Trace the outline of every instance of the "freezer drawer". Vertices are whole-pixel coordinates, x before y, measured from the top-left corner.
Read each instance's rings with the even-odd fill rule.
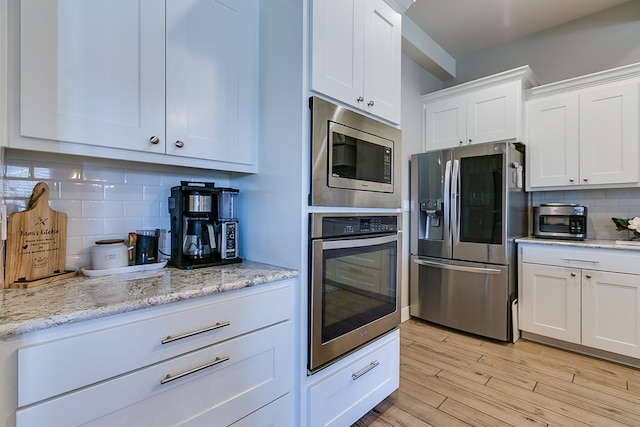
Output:
[[[511,298],[515,296],[515,287],[512,282],[508,266],[492,265],[413,256],[411,262],[410,315],[452,328],[503,341],[511,341]]]

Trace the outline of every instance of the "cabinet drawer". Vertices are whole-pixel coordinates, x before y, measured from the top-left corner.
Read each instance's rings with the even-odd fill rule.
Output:
[[[609,271],[633,274],[640,274],[640,266],[638,259],[640,252],[631,250],[617,250],[613,249],[570,246],[564,246],[548,244],[521,244],[520,258],[523,262],[577,268],[583,268],[601,271]]]
[[[18,406],[20,407],[150,365],[290,318],[291,304],[290,287],[286,281],[277,285],[258,290],[245,290],[163,306],[86,322],[88,327],[83,329],[86,333],[79,333],[44,343],[18,349]],[[183,335],[186,337],[165,343],[168,337],[179,337]]]
[[[368,351],[361,356],[357,356],[353,362],[310,387],[308,396],[309,400],[309,423],[310,427],[319,426],[338,426],[351,425],[377,404],[399,387],[399,331],[397,330],[367,346]]]
[[[72,425],[103,426],[153,426],[182,425],[197,426],[228,425],[247,414],[264,406],[290,391],[291,380],[292,352],[290,346],[291,325],[288,321],[145,368],[17,411],[16,416],[17,426]],[[215,361],[220,362],[204,369],[197,369]],[[163,383],[169,375],[176,379]]]
[[[291,392],[266,406],[238,421],[231,426],[234,427],[287,427],[295,425],[292,418],[293,411],[292,410],[293,406]]]

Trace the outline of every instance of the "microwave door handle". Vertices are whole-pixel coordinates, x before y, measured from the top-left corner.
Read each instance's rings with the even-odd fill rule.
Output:
[[[454,160],[452,168],[451,185],[451,192],[450,197],[451,203],[451,218],[452,244],[456,245],[459,241],[459,218],[460,218],[458,202],[459,198],[460,173],[459,166],[459,160]]]
[[[324,240],[322,243],[322,250],[353,248],[366,247],[398,241],[398,235],[394,233],[395,234],[370,238],[351,238],[336,240]]]
[[[448,159],[445,164],[444,187],[444,230],[446,234],[444,238],[450,242],[451,230],[451,218],[450,214],[451,210],[451,175],[452,161]]]

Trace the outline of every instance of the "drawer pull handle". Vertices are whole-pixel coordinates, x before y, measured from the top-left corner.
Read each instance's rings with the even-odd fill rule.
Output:
[[[189,375],[207,368],[211,367],[229,360],[231,358],[228,356],[221,356],[223,357],[218,357],[213,361],[200,366],[181,373],[175,375],[167,374],[165,378],[160,381],[161,384],[165,384],[175,380]]]
[[[564,261],[573,262],[578,262],[589,263],[598,264],[599,262],[600,261],[590,260],[577,259],[567,258],[563,258]]]
[[[212,326],[207,327],[196,331],[190,332],[175,336],[168,336],[160,342],[163,344],[165,344],[182,339],[196,335],[214,330],[231,325],[229,321],[225,321],[223,322],[219,322]]]
[[[352,374],[352,380],[356,380],[365,374],[379,365],[379,361],[373,361],[367,366],[359,371]]]

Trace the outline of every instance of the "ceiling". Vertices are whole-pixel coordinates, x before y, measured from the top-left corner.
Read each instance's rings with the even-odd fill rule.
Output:
[[[514,41],[557,26],[625,3],[632,0],[417,0],[408,9],[405,14],[438,44],[454,58],[458,58]]]

